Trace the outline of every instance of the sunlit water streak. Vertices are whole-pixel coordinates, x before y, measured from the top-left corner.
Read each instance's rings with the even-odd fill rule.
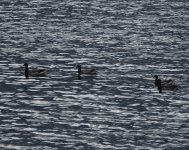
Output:
[[[189,123],[188,118],[189,102],[188,85],[189,77],[188,62],[189,52],[188,48],[189,22],[189,1],[176,1],[162,0],[157,2],[153,0],[141,1],[109,1],[105,0],[87,1],[81,0],[75,1],[71,0],[67,1],[57,0],[52,1],[32,0],[28,2],[23,0],[17,1],[3,0],[0,5],[0,29],[1,33],[0,42],[0,119],[0,149],[7,149],[91,149],[124,149],[180,149],[184,150],[189,148]],[[158,74],[162,78],[173,78],[179,86],[179,90],[171,91],[164,91],[160,95],[154,85],[153,75]],[[47,69],[47,77],[25,79],[23,65],[26,61],[30,67],[37,67]],[[94,76],[83,76],[78,80],[76,67],[77,63],[88,68],[93,67],[99,72]]]

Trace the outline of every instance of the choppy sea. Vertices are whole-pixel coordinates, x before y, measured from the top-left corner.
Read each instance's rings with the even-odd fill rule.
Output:
[[[0,5],[0,150],[7,150],[189,150],[189,145],[189,29],[189,0],[76,0],[1,0]],[[158,75],[162,79],[173,79],[180,87],[176,90],[165,90],[160,94],[154,84],[154,75]],[[24,65],[27,61],[29,68],[36,67],[46,69],[47,77],[31,77],[27,80],[24,76]],[[83,68],[94,68],[98,71],[96,76],[83,76],[78,80],[76,65],[81,64]]]

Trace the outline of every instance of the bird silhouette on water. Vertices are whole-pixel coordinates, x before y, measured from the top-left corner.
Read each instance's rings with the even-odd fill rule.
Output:
[[[45,69],[41,69],[35,68],[29,69],[28,64],[29,63],[24,63],[23,67],[24,65],[25,67],[25,76],[27,80],[29,77],[29,76],[34,77],[42,77],[46,76],[46,72]]]
[[[179,86],[177,85],[176,85],[172,79],[167,80],[163,80],[159,79],[158,75],[156,75],[154,76],[155,80],[155,85],[158,89],[159,93],[162,93],[162,90],[173,90],[177,88]]]
[[[81,65],[77,65],[77,67],[76,67],[78,70],[78,75],[96,75],[97,73],[95,69],[82,69]]]

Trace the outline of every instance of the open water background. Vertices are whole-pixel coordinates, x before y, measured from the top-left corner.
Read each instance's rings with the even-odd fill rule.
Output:
[[[161,150],[189,150],[189,67],[189,0],[183,0],[87,0],[1,0],[0,5],[0,150],[28,150],[33,149],[56,150],[60,149],[81,150],[150,150],[154,149]],[[162,78],[173,78],[180,87],[174,91],[164,91],[160,95],[154,85],[153,75],[157,74]],[[30,67],[46,68],[48,74],[47,77],[25,79],[23,65],[26,61]],[[98,73],[95,77],[85,76],[78,80],[76,67],[77,63],[88,68],[92,67],[97,69]]]

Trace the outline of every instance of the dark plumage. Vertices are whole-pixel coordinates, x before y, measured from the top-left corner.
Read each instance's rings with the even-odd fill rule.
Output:
[[[30,69],[28,68],[28,64],[26,63],[22,66],[25,66],[25,76],[28,80],[29,76],[34,77],[42,77],[46,76],[46,71],[44,69],[40,69],[34,68]]]
[[[160,94],[162,91],[161,80],[157,78],[159,77],[157,75],[153,76],[155,77],[155,87],[156,85]]]
[[[96,75],[97,73],[95,69],[81,69],[81,65],[77,65],[77,67],[76,67],[78,70],[78,75],[83,75],[81,74],[88,75]]]
[[[156,85],[160,94],[162,92],[162,88],[164,90],[173,90],[178,87],[174,82],[174,81],[170,79],[168,80],[160,80],[157,75],[154,76],[155,80],[155,87]]]

